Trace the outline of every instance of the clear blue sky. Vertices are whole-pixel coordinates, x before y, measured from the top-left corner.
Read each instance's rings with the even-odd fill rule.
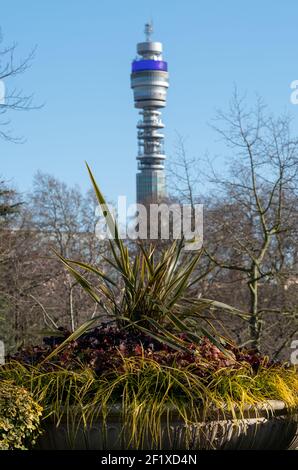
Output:
[[[14,133],[26,136],[27,142],[21,146],[0,141],[1,176],[11,180],[22,191],[30,188],[34,173],[39,169],[52,174],[71,184],[77,183],[85,190],[89,184],[83,163],[85,159],[90,163],[104,192],[109,199],[115,200],[118,194],[127,194],[132,201],[135,195],[136,151],[136,130],[137,112],[134,108],[130,86],[130,64],[136,53],[136,43],[143,39],[143,26],[148,19],[153,18],[155,31],[154,38],[163,42],[165,59],[169,62],[170,82],[167,108],[164,113],[166,128],[166,148],[169,158],[173,151],[176,131],[188,138],[187,145],[190,155],[202,156],[206,151],[221,154],[221,149],[212,130],[208,126],[216,108],[226,108],[235,83],[253,99],[255,91],[261,95],[276,114],[289,110],[298,125],[298,107],[290,104],[290,83],[298,77],[298,0],[273,1],[209,0],[46,0],[8,1],[0,0],[0,21],[5,45],[17,40],[20,55],[25,55],[34,45],[38,45],[36,58],[31,69],[16,82],[27,92],[35,92],[36,102],[46,102],[43,109],[13,116]]]

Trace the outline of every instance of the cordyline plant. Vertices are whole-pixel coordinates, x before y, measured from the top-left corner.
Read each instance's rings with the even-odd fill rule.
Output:
[[[191,286],[198,282],[201,277],[193,278],[194,273],[200,259],[201,251],[183,256],[184,240],[175,241],[157,257],[152,246],[146,247],[139,240],[137,243],[139,251],[135,256],[131,255],[128,248],[120,237],[116,221],[111,213],[88,165],[86,164],[97,199],[105,217],[108,227],[114,238],[109,240],[112,255],[112,259],[103,257],[104,261],[113,269],[116,275],[117,281],[99,268],[80,261],[68,259],[55,252],[71,274],[95,302],[99,304],[107,316],[115,321],[119,329],[124,328],[131,328],[139,330],[177,350],[190,351],[194,352],[193,345],[201,342],[203,337],[207,337],[219,349],[229,355],[225,348],[226,340],[215,331],[214,327],[202,314],[208,308],[226,309],[239,315],[244,315],[238,310],[220,302],[203,299],[190,299],[186,294]],[[47,360],[60,351],[71,341],[75,340],[93,326],[101,318],[97,316],[84,323],[48,356]],[[96,286],[92,285],[82,273],[82,269],[97,276],[99,281]]]

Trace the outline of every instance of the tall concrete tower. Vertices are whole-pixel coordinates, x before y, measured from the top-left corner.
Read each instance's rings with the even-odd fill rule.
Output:
[[[153,30],[151,22],[145,25],[145,31],[146,41],[137,44],[137,49],[138,57],[132,62],[131,85],[134,95],[134,103],[136,108],[140,109],[140,119],[137,124],[138,134],[138,171],[136,180],[137,198],[137,203],[145,203],[156,202],[166,196],[166,191],[164,165],[165,156],[164,151],[164,135],[162,131],[164,125],[162,122],[160,108],[166,107],[166,99],[168,84],[168,70],[167,63],[162,58],[162,43],[152,41],[151,37]]]

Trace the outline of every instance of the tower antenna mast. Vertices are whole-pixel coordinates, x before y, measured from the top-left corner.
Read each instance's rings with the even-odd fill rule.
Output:
[[[153,33],[153,23],[151,19],[150,22],[146,23],[145,26],[144,32],[145,32],[146,41],[149,42],[151,41],[151,37]]]

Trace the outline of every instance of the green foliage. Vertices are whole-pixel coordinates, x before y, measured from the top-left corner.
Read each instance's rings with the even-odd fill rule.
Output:
[[[225,309],[241,315],[242,313],[225,304],[205,299],[193,299],[189,297],[189,288],[201,278],[193,276],[201,256],[201,252],[184,251],[184,240],[176,241],[168,248],[157,254],[152,247],[144,247],[141,241],[137,243],[138,253],[133,256],[118,234],[118,227],[106,204],[105,200],[98,187],[88,165],[87,166],[98,202],[102,209],[109,228],[114,237],[110,242],[112,258],[103,258],[113,271],[113,275],[108,275],[101,268],[79,261],[68,259],[56,253],[70,273],[94,301],[99,304],[105,315],[116,321],[119,328],[137,328],[145,333],[175,349],[187,351],[191,343],[199,343],[203,337],[208,337],[220,350],[224,351],[225,340],[219,336],[210,322],[206,321],[206,316],[202,314],[208,309]],[[84,324],[48,357],[49,359],[71,341],[76,339],[93,325],[99,318],[99,316]],[[82,271],[90,272],[97,277],[98,282],[91,284]],[[180,333],[184,333],[184,338],[178,337]]]
[[[179,418],[191,432],[190,424],[214,418],[229,416],[241,417],[248,406],[257,406],[269,400],[282,400],[289,409],[298,409],[298,379],[296,370],[280,366],[262,367],[255,373],[251,367],[245,363],[237,369],[225,367],[217,371],[211,370],[206,361],[199,361],[195,364],[183,367],[164,365],[142,355],[122,358],[122,366],[98,378],[90,368],[78,367],[75,372],[56,367],[49,371],[42,366],[30,367],[14,362],[3,367],[1,371],[2,376],[17,383],[24,384],[30,389],[36,401],[42,404],[46,416],[53,415],[58,425],[62,419],[66,419],[70,430],[75,431],[79,425],[90,426],[95,419],[99,417],[105,422],[115,407],[120,406],[122,416],[123,430],[130,444],[138,448],[150,433],[158,447],[161,436],[161,424],[170,420],[173,415]],[[197,367],[206,373],[198,376]]]
[[[34,445],[36,439],[40,433],[40,419],[42,412],[41,406],[36,403],[29,392],[20,384],[18,387],[11,382],[6,380],[0,380],[0,450],[11,450],[16,449],[25,450]]]

